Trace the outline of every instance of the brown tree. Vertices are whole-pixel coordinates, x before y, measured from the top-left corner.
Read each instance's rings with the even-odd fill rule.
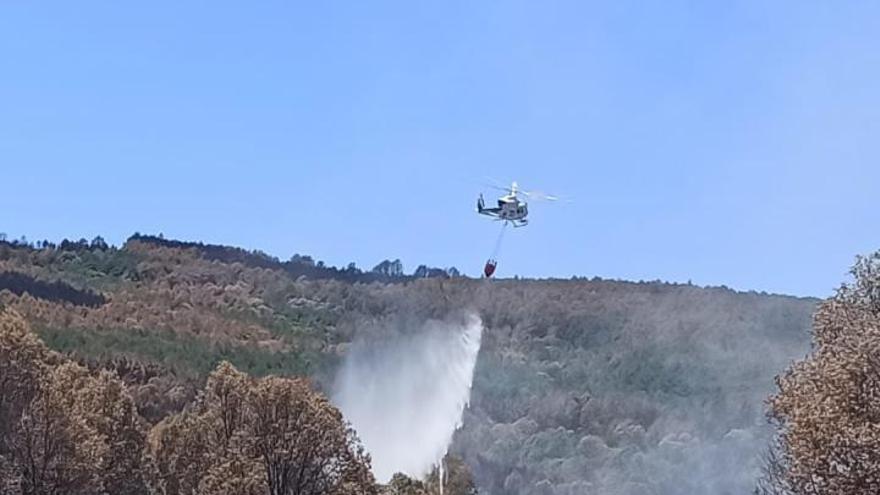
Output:
[[[205,387],[190,409],[165,419],[150,431],[146,460],[150,468],[149,481],[154,492],[169,495],[197,493],[232,494],[265,493],[265,477],[261,477],[262,469],[257,463],[237,450],[236,436],[242,434],[242,425],[245,415],[245,400],[253,381],[228,363],[222,362],[209,377]]]
[[[18,429],[12,437],[12,454],[21,473],[23,492],[38,494],[84,494],[100,492],[101,484],[99,465],[108,453],[108,449],[98,431],[91,423],[76,392],[80,373],[78,365],[66,363],[50,371],[46,379],[41,383],[39,395],[26,407],[19,422]]]
[[[176,415],[170,416],[155,426],[149,433],[145,455],[145,462],[148,467],[147,481],[152,493],[164,495],[180,495],[197,493],[201,481],[211,467],[211,452],[214,446],[210,444],[209,429],[201,414],[191,411],[185,411]]]
[[[268,492],[266,478],[263,474],[263,468],[257,460],[239,456],[231,456],[223,462],[211,466],[201,480],[197,492],[201,495],[264,495]]]
[[[13,430],[25,408],[37,394],[38,384],[46,372],[46,365],[49,358],[49,352],[40,340],[31,332],[23,319],[19,315],[0,309],[0,455],[8,455],[10,447],[8,443],[12,436]]]
[[[369,458],[358,443],[353,430],[345,425],[341,413],[322,396],[313,392],[305,379],[268,377],[258,381],[249,394],[249,415],[242,438],[245,451],[260,460],[265,470],[271,495],[302,494],[361,493],[373,486],[373,479],[369,469]]]
[[[229,363],[224,361],[220,363],[208,379],[205,389],[201,398],[200,408],[206,417],[206,423],[212,426],[213,443],[221,446],[224,452],[230,448],[233,438],[242,428],[245,417],[246,401],[253,382],[247,375],[237,370]]]
[[[254,379],[246,376],[227,363],[222,363],[210,376],[204,390],[192,408],[161,423],[151,432],[147,457],[152,467],[151,484],[155,492],[167,495],[190,493],[268,493],[273,495],[348,494],[375,494],[375,484],[369,468],[369,461],[353,432],[343,421],[341,413],[303,379],[272,377]]]
[[[788,493],[810,495],[833,495],[880,493],[880,252],[871,256],[858,258],[852,270],[854,281],[841,287],[834,296],[821,304],[814,318],[813,351],[806,359],[795,364],[778,379],[779,393],[770,399],[771,415],[780,426],[779,446],[772,454],[768,468],[770,480],[767,493]]]
[[[142,463],[142,453],[145,442],[145,422],[138,416],[133,398],[123,383],[113,372],[102,370],[95,375],[87,373],[84,368],[77,366],[78,382],[71,385],[76,387],[82,416],[97,432],[106,447],[106,454],[98,465],[103,490],[108,493],[116,493],[130,495],[138,495],[146,493]]]
[[[135,411],[134,403],[123,383],[111,372],[103,371],[96,374],[49,351],[16,314],[0,311],[0,431],[0,487],[7,492],[20,491],[27,494],[82,493],[122,493],[136,495],[145,493],[140,467],[140,455],[144,441],[142,421]]]

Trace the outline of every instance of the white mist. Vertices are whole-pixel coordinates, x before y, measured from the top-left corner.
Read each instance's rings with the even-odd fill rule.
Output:
[[[449,447],[454,431],[461,426],[462,414],[469,401],[474,370],[481,340],[482,323],[476,315],[469,315],[464,324],[430,320],[418,331],[382,345],[364,343],[355,347],[348,355],[336,380],[333,400],[357,432],[365,447],[371,455],[373,472],[379,482],[388,482],[396,471],[421,479],[442,461]]]

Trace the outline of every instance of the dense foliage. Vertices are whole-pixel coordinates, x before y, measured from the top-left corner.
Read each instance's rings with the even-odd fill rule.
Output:
[[[364,272],[351,263],[343,269],[325,265],[322,261],[315,262],[310,256],[294,255],[289,261],[283,262],[260,251],[249,251],[236,247],[166,239],[160,236],[143,235],[136,233],[128,240],[164,247],[193,250],[206,259],[226,263],[240,263],[248,267],[283,270],[293,277],[304,276],[315,279],[333,279],[354,282],[399,282],[408,279],[434,277],[445,278],[458,275],[458,271],[453,267],[446,269],[432,268],[420,264],[411,277],[405,275],[400,260],[385,260],[368,272]]]
[[[15,272],[48,283],[60,282],[107,297],[104,305],[88,307],[0,290],[0,303],[17,310],[52,347],[63,351],[92,368],[114,370],[128,386],[139,414],[154,424],[177,414],[203,389],[207,374],[224,359],[249,375],[309,375],[319,389],[329,393],[336,369],[355,339],[394,339],[421,326],[428,318],[443,319],[465,310],[478,314],[485,326],[470,405],[451,449],[469,465],[482,494],[642,493],[668,494],[749,490],[758,469],[757,453],[770,434],[764,422],[763,400],[773,387],[772,377],[806,350],[813,300],[658,282],[624,282],[595,279],[483,281],[457,277],[401,278],[395,262],[377,264],[376,279],[315,276],[291,270],[289,265],[315,263],[300,255],[287,262],[251,260],[247,251],[134,236],[121,249],[82,241],[66,251],[54,246],[0,245],[0,271]]]
[[[269,494],[274,495],[369,494],[377,491],[369,466],[369,461],[352,430],[346,427],[338,410],[323,397],[312,391],[306,379],[271,377],[253,379],[224,361],[208,378],[205,388],[191,408],[164,420],[151,430],[147,451],[151,471],[148,478],[154,493],[171,494]]]
[[[780,436],[776,448],[771,454],[765,489],[767,493],[806,495],[837,495],[880,492],[880,370],[880,252],[871,256],[859,258],[852,271],[855,281],[841,287],[835,296],[823,302],[815,316],[813,331],[813,351],[806,359],[795,364],[778,380],[779,392],[771,399],[772,415],[780,427]]]
[[[145,425],[136,412],[134,403],[124,384],[111,372],[90,373],[86,368],[55,355],[32,334],[23,320],[12,313],[0,312],[0,401],[0,428],[4,429],[0,446],[0,463],[5,467],[0,484],[7,493],[44,494],[145,493],[140,455],[143,445]]]
[[[17,295],[28,293],[34,297],[54,302],[68,302],[73,305],[93,307],[97,307],[105,303],[106,299],[102,296],[86,290],[78,290],[63,282],[58,281],[52,282],[44,282],[24,274],[15,272],[1,272],[0,277],[0,290],[7,290]]]
[[[346,426],[338,410],[301,378],[266,377],[255,380],[224,361],[209,376],[204,389],[192,405],[150,427],[137,412],[134,399],[125,383],[111,370],[91,371],[50,351],[27,327],[25,320],[7,310],[0,310],[0,492],[4,494],[87,494],[108,493],[124,495],[152,494],[269,494],[273,495],[370,494],[378,490],[369,469],[369,461],[352,430]]]

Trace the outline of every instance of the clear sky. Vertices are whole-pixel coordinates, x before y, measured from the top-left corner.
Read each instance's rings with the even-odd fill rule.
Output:
[[[354,261],[365,269],[386,258],[401,258],[408,272],[418,264],[456,267],[477,275],[495,243],[498,225],[472,211],[485,177],[568,196],[572,203],[531,205],[531,226],[507,233],[499,260],[499,275],[657,279],[825,297],[843,280],[855,254],[879,249],[880,130],[880,2],[650,2],[290,2],[2,2],[0,12],[0,231],[34,240],[102,236],[117,245],[135,231],[260,249],[284,259],[299,251],[337,265]]]

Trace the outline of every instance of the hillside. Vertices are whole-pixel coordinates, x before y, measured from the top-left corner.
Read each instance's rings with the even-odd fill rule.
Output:
[[[135,235],[119,249],[101,242],[30,246],[0,242],[0,303],[19,311],[50,347],[67,352],[91,366],[114,367],[133,390],[138,410],[152,422],[180,409],[193,395],[213,366],[222,358],[251,374],[310,374],[323,389],[331,388],[334,374],[352,341],[390,339],[430,319],[442,319],[473,310],[485,326],[469,409],[452,448],[473,470],[482,493],[607,494],[745,493],[753,485],[758,456],[767,439],[762,401],[773,387],[773,378],[789,361],[808,352],[810,317],[817,300],[682,285],[594,280],[502,280],[489,282],[450,276],[447,271],[421,267],[417,277],[390,271],[375,273],[327,267],[302,257],[286,262],[244,250]]]

